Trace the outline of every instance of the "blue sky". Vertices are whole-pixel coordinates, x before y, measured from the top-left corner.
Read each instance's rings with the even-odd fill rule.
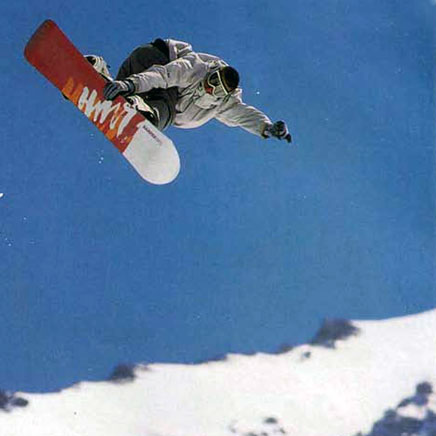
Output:
[[[374,319],[419,312],[435,306],[435,72],[435,30],[436,6],[429,0],[403,1],[287,0],[271,2],[256,0],[133,2],[129,0],[108,6],[106,2],[18,2],[1,6],[2,154],[0,165],[0,275],[1,346],[0,389],[42,391],[58,389],[80,380],[102,380],[120,362],[194,362],[230,352],[276,351],[282,344],[297,344],[311,339],[324,317]],[[172,185],[158,187],[144,183],[103,136],[23,59],[23,48],[36,27],[46,18],[54,19],[82,52],[104,55],[114,72],[133,48],[161,36],[189,41],[196,50],[219,55],[240,71],[245,101],[264,111],[272,120],[285,119],[294,135],[294,144],[262,140],[239,129],[232,129],[214,122],[195,130],[167,130],[179,150],[183,170]]]

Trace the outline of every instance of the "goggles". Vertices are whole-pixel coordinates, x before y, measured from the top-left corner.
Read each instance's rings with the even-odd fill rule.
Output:
[[[222,79],[220,70],[211,73],[207,76],[206,83],[207,87],[211,90],[210,94],[216,97],[221,97],[221,98],[226,96],[231,92],[226,89],[223,79]]]

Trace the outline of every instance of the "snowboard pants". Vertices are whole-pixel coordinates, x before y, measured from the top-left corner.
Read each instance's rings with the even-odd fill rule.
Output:
[[[121,65],[117,75],[116,80],[122,80],[134,74],[142,73],[153,65],[164,65],[169,63],[168,50],[164,41],[158,39],[152,43],[136,48]],[[158,113],[157,127],[161,132],[172,124],[176,111],[175,107],[178,95],[176,87],[166,89],[160,88],[151,90],[145,93],[136,94],[144,99],[146,103],[154,109]]]

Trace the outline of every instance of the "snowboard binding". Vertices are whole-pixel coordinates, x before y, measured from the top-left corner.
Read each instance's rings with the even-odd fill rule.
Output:
[[[94,68],[104,79],[108,81],[112,81],[113,79],[110,74],[109,69],[109,67],[103,57],[95,55],[86,55],[84,56],[88,61]]]
[[[126,100],[139,112],[149,121],[157,128],[159,119],[157,114],[155,110],[148,104],[146,102],[143,98],[137,95],[127,96]]]

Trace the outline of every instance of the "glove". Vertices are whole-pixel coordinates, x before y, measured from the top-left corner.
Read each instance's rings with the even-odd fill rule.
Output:
[[[117,96],[121,95],[123,96],[127,96],[131,95],[135,93],[135,85],[131,80],[127,79],[128,80],[117,80],[107,83],[104,88],[103,93],[105,100],[114,100]]]
[[[292,139],[291,135],[288,130],[286,123],[283,121],[278,121],[273,124],[266,127],[263,134],[266,138],[270,137],[274,137],[279,139],[280,140],[285,139],[289,144],[292,140]]]

